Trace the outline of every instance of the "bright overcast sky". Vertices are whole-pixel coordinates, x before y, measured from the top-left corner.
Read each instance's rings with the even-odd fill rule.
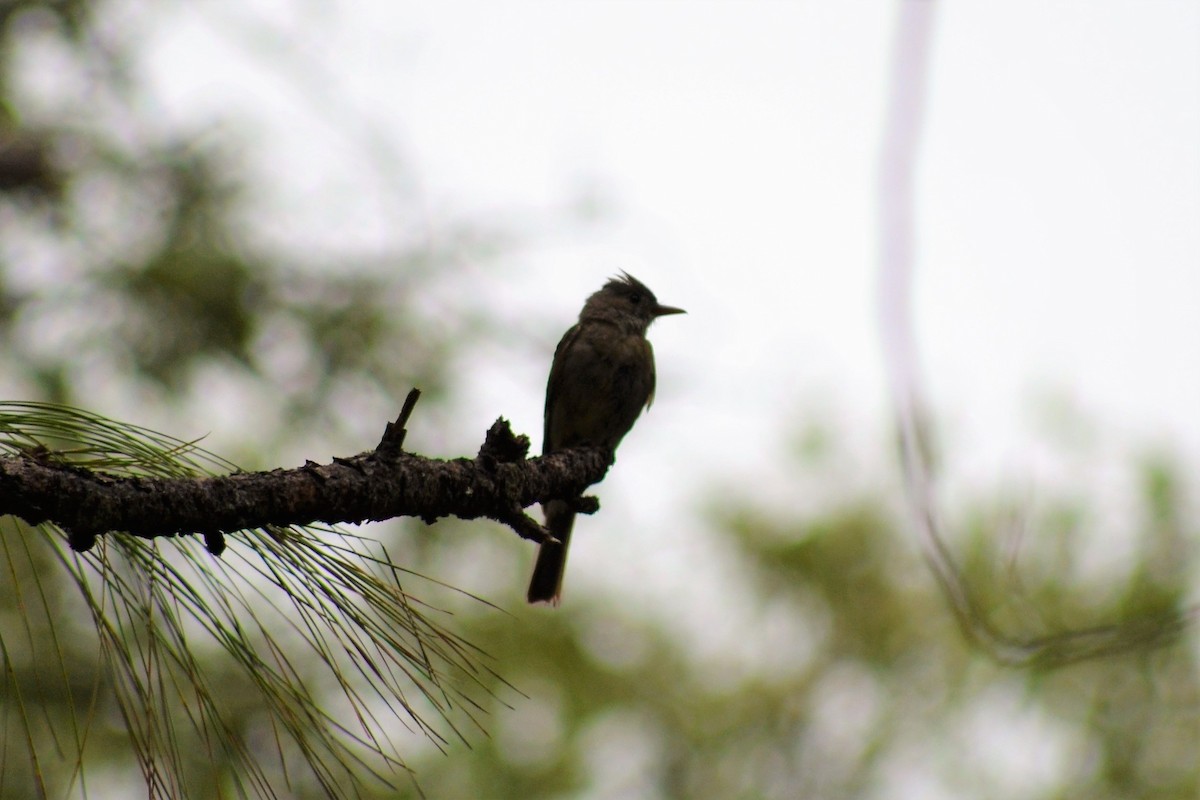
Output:
[[[264,207],[259,225],[268,238],[305,245],[371,241],[394,226],[430,226],[457,210],[529,228],[528,246],[502,261],[465,265],[472,282],[537,321],[477,357],[476,386],[443,455],[468,453],[498,413],[539,439],[542,392],[552,348],[586,296],[617,270],[628,269],[689,316],[664,319],[651,331],[659,362],[658,402],[623,444],[618,465],[601,488],[605,513],[581,523],[573,553],[572,591],[607,582],[623,587],[611,596],[663,614],[711,652],[760,647],[743,655],[761,665],[804,636],[768,630],[756,645],[694,513],[716,483],[785,503],[791,514],[828,509],[829,497],[805,498],[778,469],[786,437],[808,418],[832,419],[866,468],[828,477],[833,492],[847,482],[890,481],[887,397],[877,311],[876,175],[898,3],[890,0],[463,2],[258,3],[208,2],[162,10],[146,32],[163,118],[177,121],[255,119],[248,143],[278,201]],[[1078,459],[1085,483],[1095,469],[1124,470],[1140,444],[1167,444],[1194,470],[1200,459],[1200,4],[1193,0],[971,0],[938,4],[917,187],[916,324],[925,379],[949,453],[947,473],[962,484],[1038,483],[1054,475],[1030,420],[1057,397],[1060,421],[1082,410],[1106,444]],[[389,151],[402,163],[400,189],[415,189],[421,205],[378,203]],[[593,226],[573,221],[564,210],[591,203],[606,212]],[[1086,552],[1116,564],[1121,550],[1112,543]]]
[[[659,402],[623,447],[621,466],[606,483],[676,485],[681,463],[726,480],[777,458],[780,428],[823,406],[876,458],[885,451],[886,395],[876,308],[876,172],[897,2],[631,2],[564,2],[366,2],[265,7],[250,17],[239,4],[206,3],[160,19],[154,56],[165,114],[183,119],[251,113],[271,138],[260,154],[271,180],[294,192],[266,224],[277,237],[369,238],[396,220],[354,205],[375,157],[312,117],[312,98],[361,113],[370,131],[403,155],[431,220],[449,209],[547,221],[503,268],[508,292],[567,327],[584,297],[612,273],[626,268],[690,316],[665,319],[652,330],[660,367]],[[963,463],[983,476],[1029,469],[1030,412],[1047,392],[1078,404],[1120,449],[1145,440],[1171,443],[1194,466],[1200,459],[1200,5],[1190,0],[1005,1],[941,3],[934,32],[931,81],[918,174],[917,323],[924,375],[949,446],[972,455]],[[468,443],[500,412],[521,428],[539,434],[544,365],[502,372],[478,393],[479,417],[463,429]],[[609,216],[591,228],[554,219],[582,201],[599,202]],[[617,506],[642,529],[672,513],[670,500],[637,510]],[[306,64],[314,66],[308,98],[296,92]],[[547,364],[557,330],[543,344]],[[331,209],[329,187],[345,200]],[[677,490],[694,502],[696,485]]]
[[[615,220],[583,243],[556,241],[529,259],[552,283],[534,283],[541,303],[572,307],[608,273],[626,267],[698,316],[655,332],[692,373],[715,346],[722,379],[741,378],[784,398],[816,383],[874,414],[881,385],[874,308],[874,177],[895,12],[893,2],[602,2],[351,3],[276,20],[267,11],[258,19],[333,77],[319,87],[376,122],[405,156],[432,208],[460,207],[504,213],[561,207],[584,192],[601,194]],[[1011,408],[1034,381],[1076,390],[1099,412],[1143,415],[1150,430],[1170,423],[1195,431],[1200,385],[1195,329],[1200,293],[1200,7],[1189,1],[1014,2],[944,4],[934,34],[933,76],[919,177],[919,316],[927,369],[939,402],[955,407]],[[178,114],[284,110],[296,98],[245,71],[280,69],[269,44],[250,54],[248,17],[209,9],[162,38],[164,96]],[[301,124],[268,148],[281,175],[303,172],[293,183],[329,181],[321,165],[348,156],[321,151],[323,132]],[[232,23],[246,38],[205,43]]]

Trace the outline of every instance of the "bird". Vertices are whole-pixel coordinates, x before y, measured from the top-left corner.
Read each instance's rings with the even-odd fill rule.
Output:
[[[578,446],[601,446],[614,451],[644,409],[650,406],[654,397],[656,378],[653,350],[646,336],[650,324],[661,316],[686,313],[683,309],[660,304],[653,293],[637,279],[624,272],[609,280],[586,300],[577,321],[563,336],[556,348],[547,384],[544,413],[543,455]],[[543,504],[546,528],[555,541],[541,543],[527,594],[527,602],[559,605],[568,546],[576,513],[575,504],[568,499],[555,499]]]

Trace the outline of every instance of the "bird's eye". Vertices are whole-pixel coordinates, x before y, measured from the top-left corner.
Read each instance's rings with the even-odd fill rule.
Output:
[[[640,304],[643,296],[639,293],[634,293],[630,295],[630,300],[632,304],[636,305]]]

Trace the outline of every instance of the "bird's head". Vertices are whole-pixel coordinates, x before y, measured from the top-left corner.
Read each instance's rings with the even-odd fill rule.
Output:
[[[653,320],[664,315],[687,313],[682,309],[660,304],[653,293],[642,283],[627,273],[623,272],[618,276],[610,279],[603,287],[588,298],[580,315],[580,321],[597,320],[613,322],[627,332],[644,334]]]

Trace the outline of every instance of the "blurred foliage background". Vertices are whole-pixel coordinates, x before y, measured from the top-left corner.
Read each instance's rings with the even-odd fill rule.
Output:
[[[899,487],[886,481],[849,495],[828,488],[856,482],[836,429],[815,431],[778,470],[803,500],[782,510],[731,475],[694,488],[696,536],[706,538],[727,566],[709,591],[727,600],[734,631],[700,642],[660,614],[632,612],[617,587],[573,590],[560,612],[515,608],[511,614],[450,592],[437,596],[456,630],[489,654],[491,696],[480,717],[485,729],[440,749],[417,733],[407,734],[406,756],[428,798],[789,798],[899,797],[1186,798],[1200,796],[1200,691],[1192,631],[1169,645],[1045,671],[1006,669],[969,647],[914,544]],[[294,251],[259,236],[253,224],[254,155],[264,142],[163,125],[136,67],[136,28],[123,25],[124,6],[66,0],[0,0],[0,382],[5,396],[75,404],[185,437],[212,430],[214,449],[247,467],[285,465],[302,430],[305,452],[349,453],[369,446],[410,386],[421,387],[424,426],[452,426],[463,356],[502,335],[503,318],[462,290],[496,255],[521,247],[520,237],[476,219],[448,219],[436,233],[397,223],[393,240],[370,250]],[[1196,514],[1181,467],[1165,452],[1128,460],[1141,483],[1137,528],[1118,567],[1100,571],[1090,566],[1086,532],[1104,513],[1093,496],[1062,490],[1039,498],[969,497],[949,502],[960,568],[996,625],[1046,633],[1184,609],[1191,595]],[[92,669],[86,623],[68,647],[50,647],[14,587],[36,585],[69,620],[79,618],[79,603],[51,544],[12,524],[4,526],[9,576],[0,581],[7,731],[13,733],[12,687],[22,685],[55,739],[71,718],[69,696],[28,694],[40,671],[61,669],[77,687],[75,700],[94,704],[107,690]],[[521,597],[529,554],[512,536],[489,525],[373,526],[402,565],[448,581],[490,564],[487,597],[511,609]],[[58,748],[63,761],[33,766],[7,735],[0,775],[3,796],[31,796],[30,771],[40,770],[54,793],[82,795],[87,787],[137,787],[141,779],[118,718],[90,718],[81,785],[70,746]],[[199,654],[205,670],[254,719],[254,689],[215,654]],[[214,763],[186,790],[191,797],[237,796],[226,773],[237,765]],[[296,782],[278,796],[322,796],[318,788]],[[882,442],[872,458],[887,466],[894,456]],[[389,796],[365,779],[359,794]]]

